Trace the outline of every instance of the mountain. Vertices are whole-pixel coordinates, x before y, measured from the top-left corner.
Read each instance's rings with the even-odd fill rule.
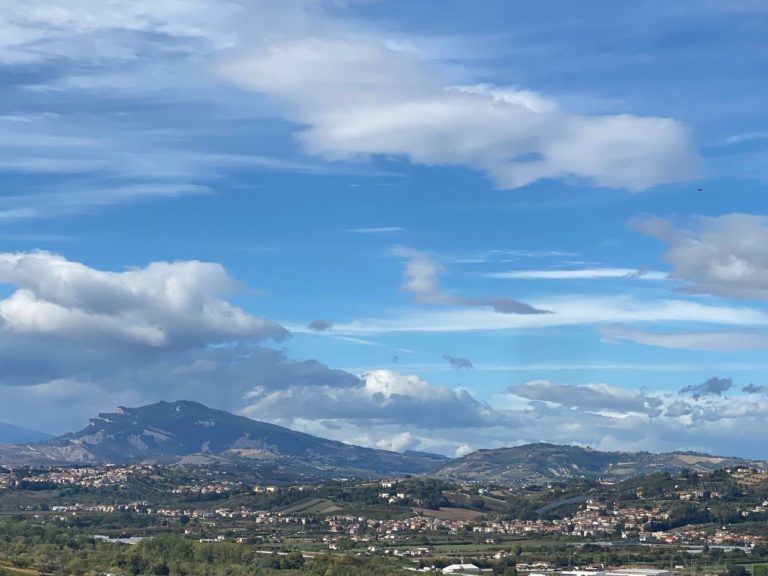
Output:
[[[643,476],[657,472],[669,472],[674,473],[686,468],[698,472],[709,472],[723,468],[745,466],[768,471],[768,463],[738,458],[713,456],[690,452],[675,452],[655,454],[647,452],[603,452],[579,447],[538,443],[514,447],[478,451],[451,461],[437,471],[436,476],[449,479],[506,484],[516,484],[564,480],[574,478],[617,480]]]
[[[136,408],[119,407],[114,413],[104,413],[92,419],[86,428],[39,444],[0,450],[0,461],[39,463],[117,463],[139,461],[205,463],[238,461],[256,463],[276,462],[309,473],[313,472],[356,473],[384,475],[429,473],[445,461],[441,458],[424,455],[411,455],[359,447],[318,437],[213,409],[192,401],[158,403]]]
[[[39,442],[51,438],[51,436],[45,433],[16,426],[2,422],[0,422],[0,444],[12,444],[28,442]]]
[[[213,409],[192,401],[158,403],[136,408],[119,407],[115,412],[100,414],[83,430],[34,444],[0,445],[0,463],[29,464],[68,464],[148,462],[249,466],[290,478],[302,477],[426,475],[459,481],[473,481],[511,485],[581,478],[619,480],[661,472],[677,472],[685,468],[701,472],[739,466],[768,470],[768,463],[688,452],[654,454],[647,452],[602,452],[586,448],[539,443],[501,449],[481,450],[457,459],[421,452],[399,453],[360,447],[318,437]],[[22,435],[20,442],[35,439]]]

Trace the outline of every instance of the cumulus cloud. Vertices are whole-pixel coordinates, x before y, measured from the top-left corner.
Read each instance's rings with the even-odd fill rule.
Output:
[[[669,403],[665,408],[664,414],[668,417],[673,418],[677,418],[691,415],[694,411],[695,407],[684,401],[676,400]]]
[[[406,375],[388,370],[376,370],[364,374],[357,384],[351,387],[290,385],[280,390],[267,389],[261,386],[254,387],[246,396],[247,406],[243,413],[257,418],[264,415],[289,422],[298,419],[312,420],[329,419],[407,426],[429,430],[459,428],[480,428],[504,422],[503,415],[486,404],[475,399],[469,392],[431,383],[413,375]]]
[[[727,452],[736,449],[746,421],[756,431],[768,420],[768,402],[756,385],[744,389],[754,400],[724,397],[732,381],[715,379],[687,390],[685,397],[640,392],[603,384],[571,385],[534,381],[508,389],[510,397],[526,403],[523,409],[491,406],[468,391],[389,370],[377,370],[358,375],[328,367],[317,360],[289,358],[285,352],[257,345],[257,341],[284,338],[288,333],[278,324],[231,305],[225,297],[239,286],[219,264],[195,262],[156,263],[119,271],[104,271],[45,252],[0,254],[0,282],[11,286],[0,303],[0,398],[0,419],[19,421],[54,433],[81,428],[92,414],[120,405],[137,405],[158,400],[186,398],[312,433],[369,446],[434,451],[446,454],[464,453],[471,447],[494,447],[539,440],[589,444],[600,448],[705,449]],[[588,418],[574,418],[574,410],[590,413]]]
[[[679,393],[682,395],[689,395],[696,399],[706,396],[719,396],[728,391],[733,387],[733,381],[729,378],[723,378],[713,377],[700,384],[687,386],[681,389]]]
[[[442,438],[444,432],[506,425],[507,417],[464,390],[432,383],[415,376],[383,370],[359,375],[333,369],[316,360],[289,358],[285,352],[258,345],[258,341],[284,339],[289,333],[274,321],[256,317],[224,299],[239,287],[220,264],[199,262],[155,262],[141,268],[105,272],[48,252],[0,254],[0,283],[10,285],[10,291],[0,302],[0,398],[0,420],[25,419],[29,425],[57,433],[81,428],[93,414],[121,405],[138,405],[159,400],[194,399],[216,407],[346,440],[394,448],[435,449],[452,452],[459,442]]]
[[[639,230],[664,242],[669,248],[665,256],[672,268],[671,277],[683,281],[685,290],[695,293],[703,293],[721,296],[764,300],[768,298],[768,254],[764,248],[768,243],[768,217],[757,215],[736,213],[710,218],[697,218],[689,228],[676,226],[671,220],[653,217],[635,220],[635,225]]]
[[[0,395],[5,400],[0,409],[0,420],[7,418],[6,412],[22,414],[37,427],[58,433],[82,428],[93,415],[118,405],[134,406],[161,400],[192,399],[217,408],[238,412],[245,406],[244,396],[256,386],[265,391],[281,390],[289,386],[307,390],[316,387],[331,387],[341,394],[344,389],[352,389],[359,385],[359,378],[347,372],[333,369],[315,360],[290,359],[284,352],[260,346],[247,345],[207,346],[185,349],[150,348],[125,350],[120,344],[106,342],[94,352],[89,349],[80,354],[81,344],[61,339],[41,343],[44,348],[57,347],[61,352],[48,357],[39,347],[33,347],[33,354],[14,361],[11,357],[14,351],[0,350],[0,359],[7,368],[0,379]],[[263,414],[261,419],[270,420],[270,414]]]
[[[380,439],[376,443],[376,447],[380,449],[399,452],[411,449],[418,445],[418,440],[411,432],[403,432],[390,436],[386,436]]]
[[[443,354],[442,359],[446,360],[450,366],[456,369],[473,369],[474,367],[472,362],[469,358],[449,355],[450,354]]]
[[[664,391],[649,392],[632,390],[609,385],[578,385],[556,384],[545,381],[534,381],[511,387],[508,391],[516,404],[505,412],[516,424],[506,432],[518,443],[541,440],[550,442],[587,445],[604,450],[648,450],[659,451],[692,450],[716,454],[760,457],[758,446],[752,449],[755,430],[768,431],[768,398],[762,395],[724,397],[713,390],[728,387],[727,381],[711,386],[713,393],[682,396]],[[491,429],[488,438],[499,438],[499,429]],[[523,408],[518,407],[519,398],[526,400]],[[466,435],[467,442],[474,442],[472,435]]]
[[[501,297],[489,297],[479,298],[460,296],[444,292],[440,285],[439,278],[445,271],[443,265],[430,254],[426,252],[399,245],[392,248],[392,254],[405,260],[402,289],[413,294],[416,301],[421,303],[476,307],[489,309],[501,314],[549,314],[546,310],[538,309],[528,304],[513,299]]]
[[[481,419],[481,425],[461,423],[457,426],[430,428],[423,419],[412,423],[405,421],[411,416],[382,420],[369,417],[364,413],[361,419],[323,419],[324,407],[318,412],[284,422],[308,432],[345,439],[371,446],[407,446],[412,449],[462,455],[474,449],[499,447],[538,441],[585,445],[604,450],[692,450],[716,454],[760,457],[760,447],[751,442],[756,434],[768,433],[768,399],[765,395],[731,396],[706,395],[695,398],[665,391],[646,392],[626,389],[611,384],[589,385],[568,385],[534,381],[511,389],[505,407],[496,407],[491,418]],[[431,422],[448,421],[441,405],[432,409],[435,417]]]
[[[237,285],[220,264],[193,261],[179,262],[155,262],[143,268],[115,272],[101,271],[48,252],[0,253],[0,282],[14,287],[14,293],[0,301],[0,326],[5,333],[73,338],[108,338],[151,347],[188,346],[234,339],[264,340],[270,338],[281,341],[289,336],[287,330],[274,321],[255,317],[223,300],[220,295],[236,290]]]
[[[334,324],[330,321],[321,319],[317,319],[310,322],[307,327],[311,330],[317,332],[325,332],[331,330]]]
[[[54,433],[81,427],[94,412],[110,408],[114,402],[128,405],[163,399],[193,398],[229,409],[240,408],[243,394],[254,385],[255,374],[263,386],[277,386],[286,381],[305,382],[322,373],[338,383],[342,381],[335,372],[313,361],[290,361],[280,353],[254,345],[265,340],[283,341],[290,333],[275,321],[255,316],[225,299],[241,288],[220,264],[194,261],[154,262],[144,267],[113,271],[100,270],[49,252],[0,253],[0,282],[6,289],[0,301],[0,396],[7,400],[0,411],[9,410]]]

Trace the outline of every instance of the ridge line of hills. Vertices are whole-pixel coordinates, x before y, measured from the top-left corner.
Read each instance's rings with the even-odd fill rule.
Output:
[[[20,465],[74,465],[143,462],[202,465],[235,465],[278,470],[288,479],[307,479],[343,475],[367,477],[426,475],[454,480],[501,484],[505,485],[564,480],[576,478],[619,480],[661,472],[678,472],[685,468],[705,473],[722,468],[745,467],[768,470],[768,462],[690,452],[603,452],[580,447],[539,443],[496,449],[485,449],[454,459],[439,455],[413,451],[402,453],[350,445],[210,408],[193,401],[157,402],[137,408],[120,407],[115,412],[99,414],[82,430],[35,443],[0,445],[0,463]]]
[[[52,436],[46,433],[11,424],[4,422],[0,422],[0,444],[11,444],[33,442],[40,442],[52,438]]]

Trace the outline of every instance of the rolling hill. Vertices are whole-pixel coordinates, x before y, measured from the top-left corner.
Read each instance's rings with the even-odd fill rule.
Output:
[[[16,426],[2,422],[0,422],[0,444],[12,444],[30,442],[41,442],[52,437],[45,433]]]
[[[279,468],[288,477],[368,476],[426,475],[457,481],[470,481],[508,485],[555,481],[576,478],[619,480],[644,476],[658,472],[677,472],[685,468],[700,472],[739,466],[768,470],[766,462],[688,452],[651,453],[647,452],[603,452],[580,447],[539,443],[499,449],[481,450],[456,459],[423,452],[400,453],[361,447],[318,437],[214,409],[192,401],[157,402],[137,408],[120,407],[114,412],[101,414],[80,431],[36,443],[28,443],[35,439],[14,428],[18,445],[0,445],[0,463],[25,464],[73,464],[151,462],[176,464],[235,465]]]
[[[655,454],[648,452],[603,452],[580,447],[538,443],[513,447],[478,451],[451,461],[436,472],[437,477],[466,481],[490,482],[509,485],[514,484],[563,480],[574,478],[617,480],[649,475],[658,472],[678,472],[684,468],[699,472],[709,472],[723,468],[742,466],[760,469],[768,469],[768,463],[731,457],[722,457],[690,452],[672,452]]]

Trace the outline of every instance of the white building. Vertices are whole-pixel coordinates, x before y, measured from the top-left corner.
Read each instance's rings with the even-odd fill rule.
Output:
[[[465,574],[478,574],[480,571],[479,567],[473,564],[465,564],[453,564],[445,567],[442,571],[445,574],[454,574],[458,575]]]

